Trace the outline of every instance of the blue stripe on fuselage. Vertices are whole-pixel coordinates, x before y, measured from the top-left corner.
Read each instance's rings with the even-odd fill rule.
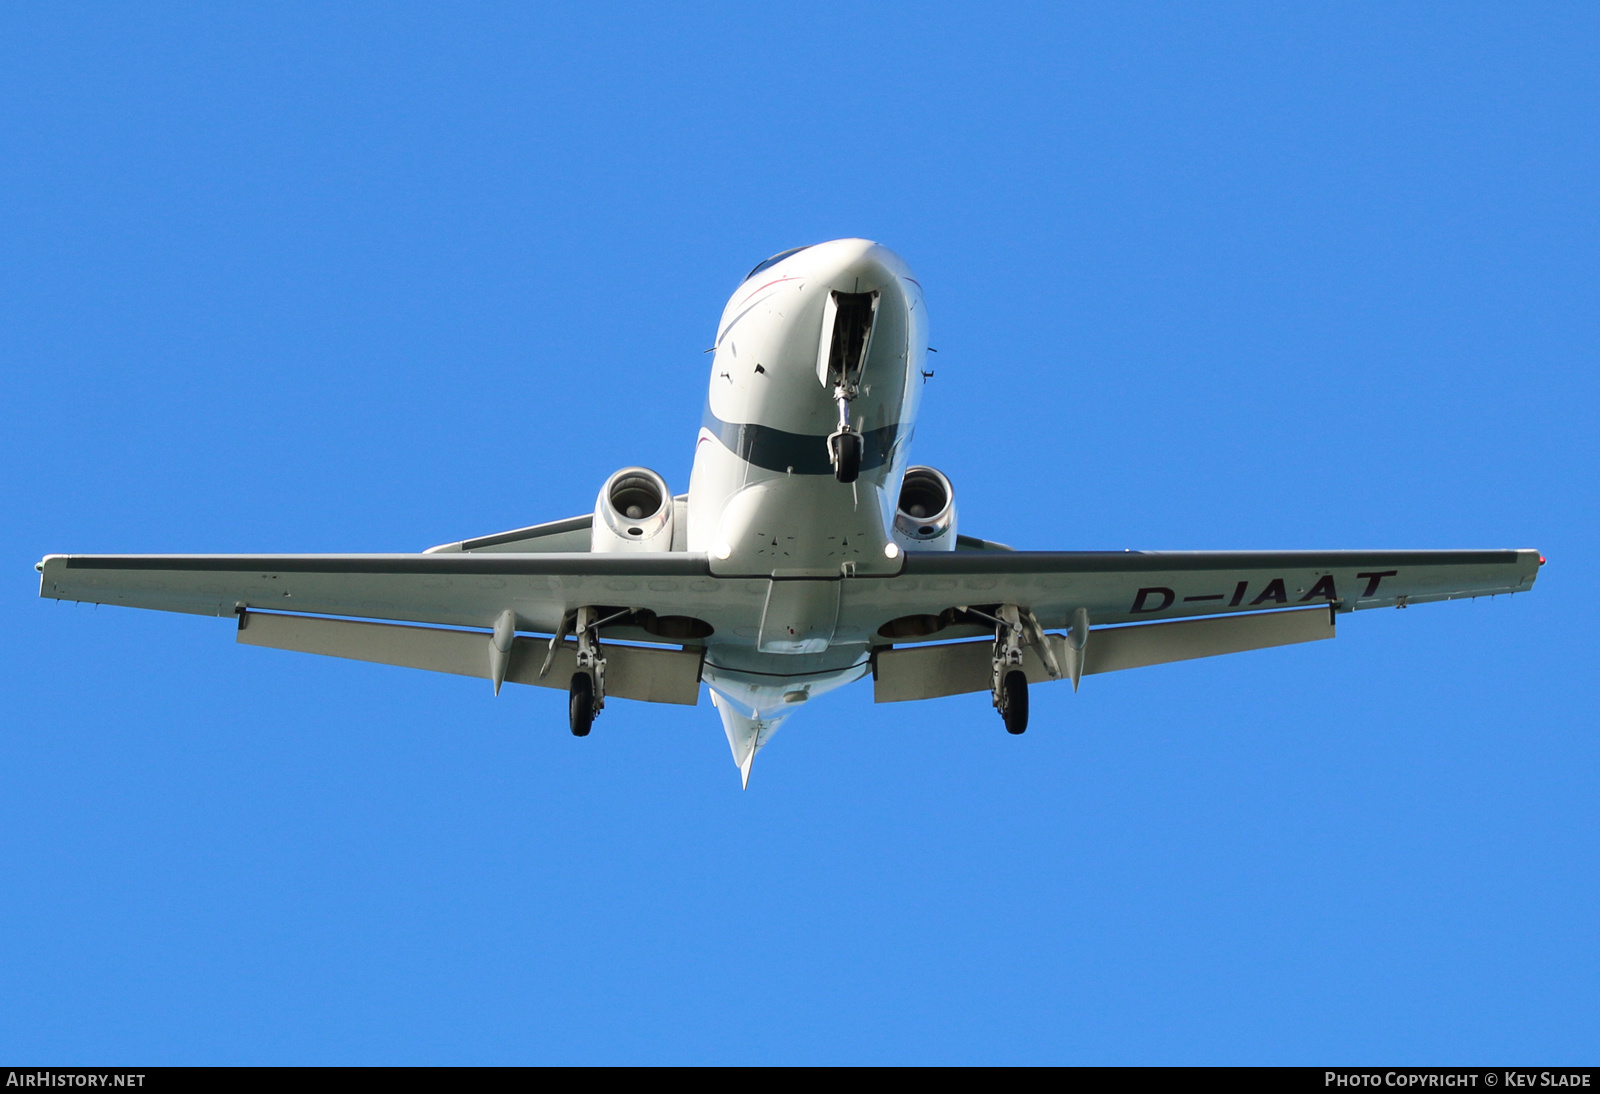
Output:
[[[749,463],[767,470],[808,475],[833,474],[825,435],[796,434],[767,426],[726,422],[715,416],[708,403],[703,416],[702,427],[716,436],[725,447]],[[890,463],[899,435],[898,423],[865,431],[862,471],[871,470]]]

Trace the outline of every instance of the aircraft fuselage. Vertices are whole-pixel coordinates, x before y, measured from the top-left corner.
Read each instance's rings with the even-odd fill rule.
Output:
[[[843,633],[837,623],[840,578],[897,570],[900,549],[892,532],[897,495],[907,462],[923,380],[928,328],[921,288],[897,254],[868,240],[845,239],[804,248],[753,273],[730,298],[718,326],[705,411],[697,442],[688,497],[688,551],[707,553],[713,574],[770,581],[762,624],[751,633],[718,634],[709,639],[704,678],[713,690],[736,756],[763,742],[780,718],[808,699],[866,673],[869,635]],[[840,482],[828,439],[841,428],[837,378],[853,382],[846,425],[861,438],[859,474],[852,482]],[[870,333],[852,376],[831,377],[826,334],[835,333],[834,360],[851,351],[842,327],[851,306],[871,310]]]

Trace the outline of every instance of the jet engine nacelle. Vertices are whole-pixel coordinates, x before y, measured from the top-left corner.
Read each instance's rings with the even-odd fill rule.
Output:
[[[952,484],[942,473],[929,467],[915,466],[908,469],[904,476],[893,523],[893,537],[904,549],[914,551],[954,551],[957,539],[957,513]]]
[[[599,492],[591,532],[591,551],[601,553],[638,552],[666,552],[671,550],[673,541],[674,502],[665,482],[657,473],[643,467],[629,467],[616,472],[608,478]]]

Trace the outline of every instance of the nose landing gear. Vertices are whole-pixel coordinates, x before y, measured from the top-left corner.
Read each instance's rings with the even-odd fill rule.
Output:
[[[864,437],[860,433],[849,430],[848,425],[843,425],[839,431],[829,436],[828,440],[830,461],[833,465],[837,482],[844,484],[854,483],[857,479],[861,468]],[[847,414],[847,404],[841,403],[842,415]]]
[[[864,448],[863,434],[850,423],[850,404],[860,391],[879,300],[878,291],[848,293],[832,291],[825,302],[818,360],[818,379],[826,387],[830,385],[838,408],[838,429],[828,437],[828,453],[837,481],[843,484],[855,483],[860,472]]]

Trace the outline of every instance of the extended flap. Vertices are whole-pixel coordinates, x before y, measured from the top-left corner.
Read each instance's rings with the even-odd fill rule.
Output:
[[[1311,609],[1096,629],[1091,630],[1084,651],[1084,675],[1330,638],[1336,634],[1333,613],[1328,608]],[[993,642],[985,641],[935,644],[880,651],[874,660],[875,701],[883,703],[990,690]],[[1030,683],[1042,683],[1053,679],[1032,647],[1024,649],[1024,670]],[[1047,635],[1059,664],[1066,665],[1071,653],[1063,636]]]
[[[376,623],[262,612],[241,613],[237,639],[239,643],[490,679],[491,634],[487,632]],[[606,644],[606,697],[686,705],[698,703],[702,651]],[[570,643],[558,648],[550,670],[542,680],[537,676],[548,650],[548,640],[518,636],[514,642],[505,681],[566,690],[576,669],[575,649]]]

